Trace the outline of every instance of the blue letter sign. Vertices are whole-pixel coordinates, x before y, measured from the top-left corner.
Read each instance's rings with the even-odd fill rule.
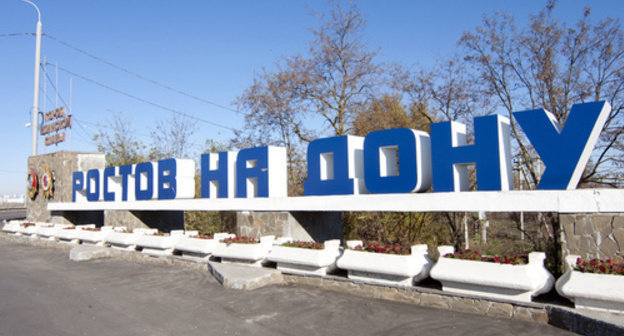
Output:
[[[537,189],[572,189],[576,187],[602,129],[609,115],[611,108],[609,103],[602,101],[597,102],[573,105],[569,114],[564,128],[562,128],[551,113],[542,109],[532,110],[513,113],[514,118],[518,121],[527,137],[539,155],[546,167]]]
[[[318,139],[309,143],[307,151],[308,173],[308,177],[304,184],[304,195],[346,195],[363,193],[365,190],[363,182],[363,146],[364,138],[353,136],[339,136],[334,137]]]
[[[219,153],[210,153],[201,155],[201,198],[230,198],[235,196],[235,168],[237,152],[221,152]]]
[[[431,124],[433,184],[434,191],[463,191],[468,190],[468,181],[467,164],[476,163],[477,190],[510,190],[512,185],[511,152],[509,138],[509,119],[499,115],[490,115],[474,119],[475,136],[475,145],[466,145],[466,126],[457,122],[444,122]]]
[[[372,193],[405,193],[426,191],[431,185],[431,167],[430,136],[424,132],[404,128],[374,131],[364,138],[364,176],[367,190]]]

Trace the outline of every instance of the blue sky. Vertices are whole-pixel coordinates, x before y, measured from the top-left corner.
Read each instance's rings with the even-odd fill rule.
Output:
[[[306,52],[312,37],[309,28],[319,23],[313,12],[328,12],[328,2],[305,0],[242,1],[157,0],[153,1],[112,0],[102,1],[64,0],[34,0],[41,10],[43,31],[57,40],[44,37],[42,41],[42,58],[78,75],[140,98],[209,121],[197,123],[198,129],[193,138],[193,155],[198,156],[206,139],[227,141],[232,135],[230,128],[242,128],[242,117],[231,110],[233,102],[263,69],[270,69],[280,57]],[[529,14],[536,13],[545,5],[545,1],[480,0],[476,1],[372,1],[356,1],[368,22],[365,38],[370,48],[380,48],[378,61],[430,66],[438,59],[459,52],[455,44],[464,31],[474,29],[481,21],[482,15],[503,11],[514,14],[520,23],[526,22]],[[4,161],[0,167],[0,194],[25,194],[26,162],[31,150],[31,129],[26,127],[32,111],[35,37],[31,35],[3,36],[7,34],[35,32],[37,15],[33,6],[18,0],[2,0],[0,4],[0,103],[2,119],[0,123],[0,154]],[[63,150],[96,151],[92,138],[99,125],[105,125],[118,112],[130,121],[138,139],[149,145],[149,134],[158,121],[170,120],[172,113],[103,88],[63,70],[58,71],[59,105],[69,104],[71,76],[74,126],[71,132],[71,142],[49,147],[43,146],[43,138],[39,138],[38,154]],[[209,104],[163,89],[101,63],[56,41],[65,42],[109,62],[176,89],[231,109]],[[611,16],[621,19],[624,12],[624,0],[591,1],[593,21]],[[566,0],[558,3],[554,14],[569,25],[579,20],[588,1]],[[48,66],[47,98],[41,93],[40,110],[49,111],[55,107],[56,99],[52,84],[56,82],[55,66]],[[216,127],[208,122],[221,124],[227,127]]]

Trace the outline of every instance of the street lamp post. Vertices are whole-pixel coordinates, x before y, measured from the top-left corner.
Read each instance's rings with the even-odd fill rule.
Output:
[[[34,84],[33,110],[32,117],[32,156],[37,155],[37,141],[39,105],[39,91],[40,69],[40,62],[41,40],[42,31],[41,16],[40,12],[37,6],[32,2],[28,0],[21,0],[24,2],[31,4],[37,11],[38,15],[38,19],[36,33],[35,67]]]

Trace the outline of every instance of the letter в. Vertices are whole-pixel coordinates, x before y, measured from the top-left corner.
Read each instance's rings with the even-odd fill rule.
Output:
[[[154,186],[154,175],[153,164],[150,162],[144,162],[138,163],[135,167],[135,194],[136,200],[149,200],[153,198]]]

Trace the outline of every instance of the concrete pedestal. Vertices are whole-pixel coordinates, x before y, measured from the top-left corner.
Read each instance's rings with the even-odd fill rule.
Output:
[[[57,223],[90,224],[103,225],[103,211],[57,211],[51,212],[47,209],[49,202],[72,202],[72,173],[75,171],[85,171],[91,169],[100,169],[105,167],[105,155],[101,153],[79,152],[56,152],[54,153],[33,156],[28,158],[28,169],[34,169],[39,179],[47,166],[54,177],[53,188],[53,194],[50,198],[46,197],[40,186],[38,192],[33,199],[27,197],[26,206],[26,212],[27,220],[32,221],[40,221]]]
[[[257,237],[268,235],[274,235],[277,237],[290,237],[295,240],[324,242],[325,240],[336,239],[342,240],[343,236],[342,227],[342,212],[309,212],[305,211],[297,212],[276,212],[242,211],[237,213],[236,222],[236,234]]]

